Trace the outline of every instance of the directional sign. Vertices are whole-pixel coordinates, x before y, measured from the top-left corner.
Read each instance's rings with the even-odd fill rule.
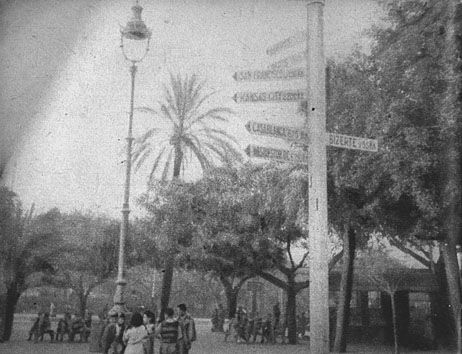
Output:
[[[280,80],[290,80],[302,78],[306,76],[306,70],[303,68],[295,68],[297,69],[285,70],[271,70],[239,71],[234,73],[233,78],[237,81],[257,81]]]
[[[291,127],[287,126],[278,125],[274,125],[266,123],[262,123],[253,121],[249,121],[245,126],[250,133],[255,134],[287,139],[287,140],[303,142],[308,144],[308,134],[304,130]]]
[[[271,148],[261,146],[253,145],[248,145],[245,151],[249,157],[253,157],[266,159],[285,162],[288,162],[308,165],[308,154],[301,152],[295,152],[287,150]]]
[[[233,100],[237,103],[242,103],[265,102],[292,102],[304,100],[306,95],[305,91],[299,90],[287,90],[283,91],[261,92],[241,92],[237,93],[233,96]]]
[[[338,134],[332,133],[328,133],[328,145],[331,146],[350,149],[369,151],[374,151],[374,152],[378,151],[378,141],[374,139],[369,139]]]
[[[292,36],[285,39],[277,43],[270,47],[266,50],[267,55],[274,55],[283,50],[286,49],[290,48],[300,43],[304,43],[306,40],[306,31],[300,31],[298,32]]]
[[[306,52],[301,52],[293,54],[282,59],[276,62],[269,65],[268,68],[274,70],[287,68],[296,64],[298,64],[304,61],[307,57],[307,52],[305,51]]]

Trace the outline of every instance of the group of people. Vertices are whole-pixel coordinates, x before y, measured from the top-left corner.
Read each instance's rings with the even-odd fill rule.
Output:
[[[261,316],[258,312],[248,312],[243,306],[239,306],[234,316],[224,325],[225,341],[227,341],[229,337],[237,343],[243,343],[256,342],[258,336],[260,336],[260,342],[275,343],[277,338],[280,337],[283,344],[285,341],[287,326],[287,320],[281,320],[281,312],[278,302],[273,307],[273,311],[265,316]],[[309,330],[309,322],[304,312],[297,316],[297,334],[299,338],[306,338]],[[217,328],[220,329],[220,322],[217,321],[217,313],[215,309],[212,318],[212,332]],[[217,322],[217,326],[213,325]]]
[[[155,338],[158,338],[160,342],[160,349],[159,354],[188,354],[192,344],[196,339],[196,330],[194,320],[188,312],[185,304],[181,304],[177,306],[178,314],[176,318],[174,308],[166,308],[163,312],[164,319],[156,322],[156,317],[153,311],[136,312],[131,315],[129,327],[125,324],[125,314],[110,313],[108,319],[108,323],[103,327],[100,342],[100,346],[102,350],[103,354],[154,354],[154,348]]]
[[[88,341],[91,325],[92,313],[87,311],[83,317],[78,313],[71,314],[67,312],[64,314],[64,318],[60,319],[57,324],[56,330],[53,330],[49,312],[39,312],[37,317],[34,321],[29,333],[28,340],[34,339],[34,342],[43,341],[45,335],[49,335],[51,343],[55,339],[58,341],[63,341],[64,336],[67,335],[69,342],[72,342],[77,334],[80,335],[80,341]]]
[[[267,342],[274,343],[278,332],[278,326],[275,321],[273,314],[268,313],[266,317],[262,317],[258,312],[252,313],[248,313],[244,308],[239,308],[234,317],[230,318],[228,322],[225,326],[225,341],[227,341],[229,337],[237,343],[243,343],[256,342],[258,336],[260,336],[261,343]]]

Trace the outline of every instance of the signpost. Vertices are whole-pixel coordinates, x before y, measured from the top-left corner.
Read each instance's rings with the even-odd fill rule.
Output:
[[[272,160],[277,161],[293,163],[308,165],[308,154],[301,152],[296,152],[288,150],[272,148],[255,145],[248,145],[245,151],[248,156],[253,157]]]
[[[278,70],[306,60],[306,70],[295,69],[297,73],[306,78],[307,82],[306,91],[282,91],[254,93],[249,91],[235,94],[233,98],[237,103],[256,102],[283,102],[307,100],[306,131],[300,129],[250,121],[246,125],[247,130],[252,133],[286,139],[303,146],[309,145],[308,153],[301,151],[297,152],[253,145],[249,145],[245,150],[248,156],[286,162],[299,163],[308,166],[309,175],[308,186],[308,224],[310,259],[309,257],[310,280],[310,321],[313,325],[310,332],[310,354],[329,354],[328,254],[327,199],[327,166],[326,145],[364,151],[378,151],[377,140],[326,132],[326,62],[324,52],[324,10],[325,0],[304,0],[307,5],[307,28],[284,40],[268,48],[265,52],[270,56],[301,43],[306,43],[306,51],[291,55],[270,65],[268,71],[247,71],[234,73],[235,81],[280,80],[294,79],[298,74],[287,74],[292,71]]]
[[[265,102],[292,102],[304,100],[306,95],[304,91],[300,90],[281,90],[283,91],[261,92],[241,92],[237,93],[233,96],[233,100],[237,103],[242,103]]]
[[[303,43],[305,42],[306,36],[306,31],[300,31],[295,34],[277,43],[270,47],[266,50],[267,55],[274,55],[283,50],[286,49],[290,48],[298,44]]]
[[[281,80],[292,80],[297,79],[304,78],[306,74],[306,70],[303,68],[297,68],[289,70],[280,70],[273,69],[269,70],[239,71],[234,73],[233,78],[237,81],[258,81]]]

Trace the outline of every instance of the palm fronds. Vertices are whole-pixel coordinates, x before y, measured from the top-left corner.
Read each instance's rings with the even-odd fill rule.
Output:
[[[186,168],[186,164],[196,160],[203,171],[218,163],[228,163],[242,160],[242,155],[238,149],[236,139],[223,128],[223,124],[228,122],[228,116],[232,115],[233,111],[226,107],[207,107],[208,101],[215,92],[205,93],[205,82],[200,80],[196,75],[184,76],[170,74],[169,86],[164,85],[164,98],[159,103],[159,109],[148,107],[141,107],[137,109],[141,112],[151,114],[169,124],[169,129],[165,132],[168,136],[168,144],[156,140],[162,129],[160,124],[150,129],[135,141],[133,160],[136,164],[137,170],[143,165],[151,161],[152,165],[148,180],[149,184],[160,174],[161,180],[166,180],[173,164],[173,172]],[[154,161],[150,160],[154,155]]]

